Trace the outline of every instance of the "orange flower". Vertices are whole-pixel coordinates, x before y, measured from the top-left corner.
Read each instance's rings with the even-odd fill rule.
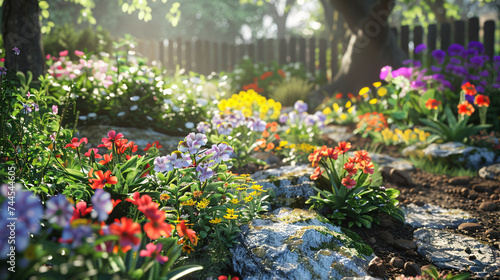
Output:
[[[272,122],[270,126],[271,130],[270,128],[271,132],[277,132],[278,123],[276,122]]]
[[[273,72],[269,71],[265,72],[264,74],[262,74],[260,78],[262,79],[260,80],[264,80],[268,77],[269,77],[273,75]]]
[[[335,160],[338,159],[338,153],[335,149],[331,148],[327,148],[326,146],[323,146],[320,151],[321,156],[327,157],[331,158]]]
[[[267,145],[267,149],[266,147],[265,151],[269,151],[275,148],[275,147],[274,143],[270,143]]]
[[[490,101],[488,96],[483,95],[479,94],[475,99],[475,104],[479,105],[477,106],[480,107],[489,107]]]
[[[147,234],[148,237],[154,240],[157,239],[162,236],[166,237],[170,237],[171,236],[172,226],[169,224],[165,223],[165,212],[158,210],[157,209],[155,215],[149,215],[148,219],[151,221],[147,223],[144,226],[144,230]]]
[[[371,159],[368,154],[368,152],[364,150],[362,150],[354,152],[354,156],[355,160],[357,163],[364,162],[370,162],[371,160]]]
[[[266,138],[270,136],[269,132],[266,130],[265,129],[262,133],[262,137]]]
[[[347,171],[349,176],[353,176],[357,173],[356,164],[352,162],[348,162],[344,164],[343,168]]]
[[[457,106],[458,110],[458,113],[462,115],[462,116],[466,115],[470,116],[475,110],[473,106],[467,101],[463,101]]]
[[[425,105],[427,109],[431,110],[433,109],[437,109],[438,107],[441,103],[442,102],[435,100],[437,99],[428,99]]]
[[[351,148],[351,144],[352,143],[343,141],[337,144],[339,145],[335,147],[335,149],[339,155],[341,155],[347,152]]]
[[[129,251],[132,247],[132,245],[139,245],[141,239],[135,235],[141,233],[141,228],[140,224],[136,223],[130,218],[122,217],[121,220],[116,219],[114,223],[109,226],[109,233],[112,235],[116,235],[120,237],[119,242],[123,252]]]
[[[89,183],[91,180],[92,185],[92,189],[95,189],[102,188],[107,184],[117,184],[118,182],[117,177],[115,176],[111,176],[111,171],[109,170],[104,173],[100,170],[99,170],[94,173],[94,175],[98,178],[90,179],[89,178]]]
[[[468,83],[463,84],[461,88],[462,88],[462,89],[465,93],[466,94],[474,96],[477,93],[474,85],[470,84],[470,82],[466,82]]]
[[[104,157],[104,159],[100,161],[99,160],[99,164],[104,165],[108,163],[112,160],[112,154],[105,154]]]
[[[198,241],[198,238],[195,231],[186,227],[185,222],[183,219],[178,225],[177,223],[176,229],[179,236],[179,237],[183,237],[186,236],[192,242],[190,243],[196,246]]]
[[[284,71],[280,69],[277,71],[279,75],[280,75],[284,78],[286,76]]]
[[[343,185],[347,187],[348,189],[352,189],[355,185],[356,187],[356,181],[352,179],[351,180],[351,176],[346,176],[348,177],[343,178],[341,182],[342,184]]]
[[[347,96],[349,99],[353,99],[354,97],[355,96],[351,93],[348,93]]]
[[[323,171],[320,170],[320,167],[316,167],[318,168],[315,168],[314,172],[310,177],[311,180],[317,180],[322,175]]]
[[[150,148],[155,146],[158,149],[163,147],[163,146],[159,144],[159,141],[155,141],[155,142],[152,143],[154,144],[147,143],[147,147],[144,150],[146,153]]]
[[[341,99],[343,96],[343,94],[341,93],[337,93],[339,94],[336,94],[335,98],[337,99]]]
[[[359,162],[356,166],[358,169],[362,169],[363,171],[363,173],[373,174],[374,170],[374,164],[372,162],[366,161],[361,161],[363,162]]]
[[[308,156],[308,159],[311,163],[313,168],[317,166],[319,162],[322,158],[320,151],[321,150],[316,150]]]

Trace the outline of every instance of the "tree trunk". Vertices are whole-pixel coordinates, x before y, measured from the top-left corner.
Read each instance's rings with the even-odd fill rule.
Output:
[[[38,0],[4,0],[2,15],[2,33],[4,40],[4,45],[6,52],[6,56],[5,67],[9,70],[21,71],[26,74],[29,70],[32,72],[35,82],[39,76],[44,74],[45,66],[41,36],[41,26],[39,18],[40,10]],[[21,53],[17,57],[12,49],[17,46]]]
[[[310,102],[316,106],[323,100],[317,100],[326,95],[330,96],[336,92],[348,93],[350,92],[355,94],[363,87],[371,85],[374,82],[379,80],[380,69],[388,64],[394,68],[402,66],[402,61],[406,59],[406,55],[398,45],[395,35],[391,31],[388,23],[388,19],[394,5],[394,0],[352,0],[348,1],[342,0],[329,0],[335,9],[342,15],[349,28],[351,34],[347,48],[342,58],[340,69],[335,75],[332,83],[322,88],[311,97]]]

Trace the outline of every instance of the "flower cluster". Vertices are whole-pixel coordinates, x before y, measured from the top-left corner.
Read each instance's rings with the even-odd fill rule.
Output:
[[[393,129],[386,128],[379,132],[381,138],[380,141],[387,145],[394,145],[403,144],[407,146],[415,144],[420,142],[421,143],[425,142],[430,135],[430,133],[422,130],[418,128],[402,130],[400,129]]]
[[[255,91],[251,89],[247,91],[242,91],[238,94],[231,95],[231,98],[222,100],[218,103],[218,107],[221,112],[231,111],[236,110],[241,111],[245,117],[249,117],[253,116],[262,119],[276,119],[279,117],[281,108],[281,103],[277,102],[272,99],[267,99],[263,96],[259,94]]]
[[[378,132],[388,127],[387,121],[384,115],[385,114],[374,112],[369,112],[359,116],[359,121],[357,125],[357,130],[363,134],[372,131]]]
[[[287,114],[281,114],[279,117],[279,122],[283,124],[287,124],[290,126],[302,126],[311,127],[316,126],[319,128],[325,127],[325,121],[327,120],[327,116],[323,112],[319,111],[315,112],[315,114],[307,114],[308,107],[307,103],[305,103],[301,100],[299,100],[295,103],[294,108],[295,110]]]

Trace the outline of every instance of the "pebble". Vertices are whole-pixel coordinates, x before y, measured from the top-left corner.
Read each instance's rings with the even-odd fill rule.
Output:
[[[400,250],[409,250],[416,249],[416,244],[412,241],[404,239],[396,239],[394,243],[394,247]]]
[[[413,180],[408,171],[404,171],[393,168],[393,169],[390,170],[390,177],[391,181],[399,185],[402,185],[409,186],[413,184]]]
[[[376,257],[372,259],[369,264],[368,270],[373,276],[378,277],[385,277],[386,275],[386,269],[382,259],[378,257]]]
[[[393,226],[393,221],[389,218],[385,218],[385,217],[380,219],[380,226],[385,228],[389,228]]]
[[[495,239],[499,239],[500,237],[500,232],[496,231],[492,229],[489,229],[485,232],[486,236],[486,237]]]
[[[470,247],[466,247],[464,250],[465,253],[470,254],[473,252],[471,250]]]
[[[482,230],[483,228],[483,226],[477,223],[463,223],[459,225],[458,228],[460,230],[466,231],[473,232],[477,230]]]
[[[480,204],[479,209],[485,211],[493,211],[497,209],[497,204],[491,201],[485,201]]]
[[[387,231],[381,231],[379,234],[379,238],[389,244],[393,244],[395,241],[394,236],[393,238],[392,234]]]
[[[476,256],[474,254],[470,254],[468,259],[471,260],[475,260],[476,258]]]
[[[479,193],[487,192],[489,192],[487,193],[492,192],[492,191],[489,185],[480,183],[481,184],[477,184],[472,187],[473,190]]]
[[[459,177],[455,177],[448,180],[448,182],[449,184],[457,186],[458,185],[466,185],[470,183],[471,179],[470,177],[465,176],[461,176]]]
[[[402,259],[398,257],[392,257],[390,261],[390,265],[394,266],[393,267],[402,269],[404,268],[404,264],[405,264],[403,260],[404,259]]]
[[[421,268],[416,263],[412,262],[406,262],[404,265],[404,274],[407,276],[420,276],[421,274]]]

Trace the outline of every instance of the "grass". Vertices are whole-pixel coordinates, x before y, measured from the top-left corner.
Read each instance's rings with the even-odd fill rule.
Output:
[[[440,161],[432,161],[425,157],[421,157],[410,156],[409,160],[415,167],[425,171],[433,174],[444,175],[455,177],[462,176],[475,177],[478,175],[477,170],[470,169],[466,169],[460,166],[451,166],[447,164]]]

